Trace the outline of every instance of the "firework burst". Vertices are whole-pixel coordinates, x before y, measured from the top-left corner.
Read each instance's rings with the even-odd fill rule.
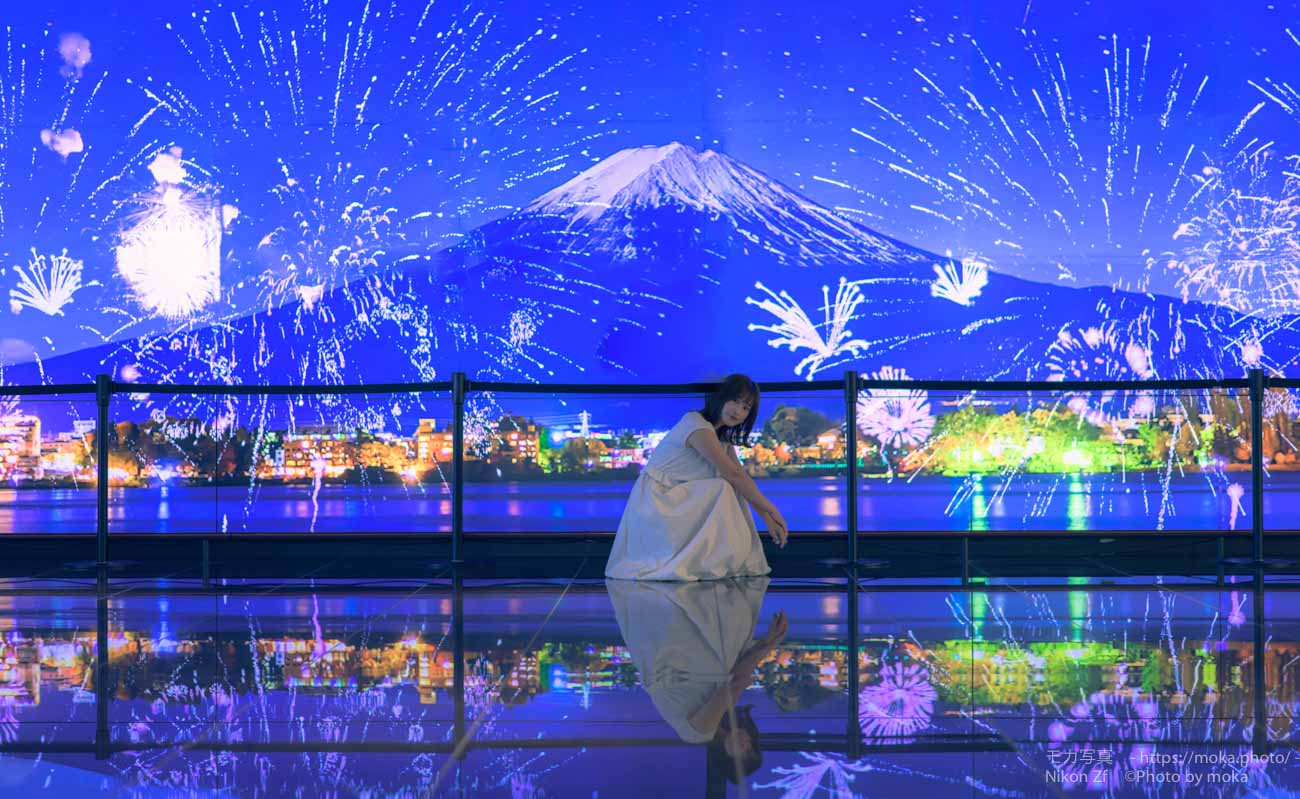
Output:
[[[767,294],[768,299],[756,300],[747,296],[745,302],[768,312],[780,320],[777,324],[763,325],[751,323],[748,328],[751,332],[759,330],[774,333],[777,337],[768,341],[769,345],[776,348],[787,347],[792,353],[806,348],[811,353],[794,366],[794,373],[799,376],[806,369],[806,379],[812,380],[817,372],[852,357],[859,357],[869,346],[866,341],[852,338],[852,334],[847,325],[864,298],[858,285],[840,277],[834,303],[830,299],[828,286],[822,286],[824,322],[816,325],[787,291],[776,293],[761,283],[756,283],[755,287]]]
[[[880,682],[864,687],[860,693],[859,723],[865,736],[871,738],[906,738],[929,726],[938,694],[929,680],[929,671],[919,664],[894,663],[883,666],[880,672]]]
[[[380,270],[403,256],[458,240],[464,222],[484,219],[504,203],[497,194],[563,167],[570,149],[519,148],[520,130],[543,120],[571,119],[573,112],[560,106],[560,77],[579,52],[558,49],[552,30],[533,29],[507,45],[498,41],[505,22],[495,15],[469,8],[443,11],[431,5],[381,10],[355,2],[330,10],[305,2],[263,11],[237,4],[195,18],[194,26],[174,28],[178,40],[206,81],[231,87],[231,93],[189,94],[172,85],[157,95],[183,111],[194,129],[227,129],[226,146],[240,157],[224,161],[223,181],[254,191],[261,183],[266,193],[244,212],[260,230],[255,261],[261,264],[257,279],[265,302],[289,300],[298,285],[335,287]],[[474,185],[473,171],[488,165],[506,177],[489,188]]]
[[[116,248],[117,272],[132,290],[138,303],[147,311],[171,319],[183,319],[193,316],[219,297],[222,225],[219,206],[200,194],[164,183],[159,188],[138,198],[140,209],[129,215]]]
[[[933,266],[937,278],[931,285],[931,295],[942,298],[963,306],[970,306],[981,293],[988,282],[988,265],[978,260],[968,258],[961,261],[960,271],[954,262],[948,261]]]
[[[770,783],[756,785],[757,788],[772,788],[782,790],[782,799],[808,799],[825,794],[836,799],[850,799],[855,795],[851,785],[856,775],[875,770],[873,766],[862,761],[852,762],[837,756],[813,752],[802,752],[798,761],[790,767],[778,766],[772,770],[777,779]]]
[[[1206,166],[1194,180],[1200,183],[1209,202],[1174,231],[1175,247],[1166,265],[1176,273],[1183,300],[1198,299],[1223,305],[1239,312],[1266,317],[1295,312],[1300,306],[1300,185],[1294,174],[1294,163],[1286,169],[1276,170],[1267,151],[1261,151],[1233,165],[1228,172]]]
[[[1139,341],[1125,338],[1114,321],[1107,321],[1097,325],[1071,330],[1067,327],[1059,331],[1055,342],[1048,348],[1046,362],[1048,382],[1088,381],[1145,380],[1155,376],[1150,351]],[[1076,413],[1099,425],[1127,413],[1148,418],[1155,413],[1155,399],[1148,393],[1106,390],[1098,392],[1071,392],[1066,397],[1067,405]]]
[[[863,434],[877,439],[883,447],[897,448],[913,446],[923,443],[933,430],[935,418],[932,412],[928,392],[912,389],[899,390],[895,389],[870,388],[863,391],[859,397],[857,407],[858,425]],[[904,369],[887,366],[871,374],[872,380],[911,380]]]
[[[50,315],[63,315],[63,308],[71,302],[74,294],[82,287],[83,262],[67,256],[67,252],[47,258],[33,249],[31,259],[26,270],[19,266],[14,266],[19,276],[18,288],[10,290],[11,310],[18,314],[24,306]],[[98,285],[94,280],[89,285]]]

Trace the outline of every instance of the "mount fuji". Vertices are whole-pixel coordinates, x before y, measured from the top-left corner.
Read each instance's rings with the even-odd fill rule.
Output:
[[[1253,321],[1223,308],[1152,295],[1034,283],[942,258],[859,225],[725,154],[673,144],[619,151],[503,218],[481,225],[449,249],[395,252],[374,273],[311,298],[204,327],[122,342],[5,370],[6,382],[81,381],[100,371],[149,382],[250,383],[367,383],[445,379],[458,370],[473,377],[557,382],[694,381],[743,370],[764,381],[837,376],[847,369],[905,368],[912,377],[1000,379],[1171,377],[1242,374],[1242,351],[1259,346]],[[1285,331],[1268,339],[1265,361],[1286,364],[1298,354],[1297,337]]]
[[[911,250],[828,211],[767,176],[727,156],[708,150],[700,152],[676,141],[666,146],[633,148],[621,151],[529,204],[520,215],[526,218],[558,217],[566,222],[566,232],[582,234],[600,251],[616,258],[635,258],[639,252],[626,235],[637,218],[663,211],[694,212],[713,219],[726,218],[740,237],[754,246],[764,248],[780,262],[819,265],[841,263],[901,263],[912,259]]]

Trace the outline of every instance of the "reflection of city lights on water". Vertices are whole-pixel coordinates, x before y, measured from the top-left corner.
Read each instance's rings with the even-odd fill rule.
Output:
[[[1090,456],[1086,453],[1078,449],[1072,448],[1062,453],[1062,462],[1068,467],[1078,469],[1087,468],[1091,462]]]

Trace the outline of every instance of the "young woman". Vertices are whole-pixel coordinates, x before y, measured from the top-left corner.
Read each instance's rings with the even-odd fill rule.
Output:
[[[755,383],[745,375],[733,374],[724,379],[700,410],[686,413],[655,449],[632,489],[604,574],[614,579],[686,581],[769,574],[770,570],[747,502],[760,514],[777,545],[783,547],[789,533],[784,519],[741,466],[733,446],[746,445],[758,414],[759,392]]]

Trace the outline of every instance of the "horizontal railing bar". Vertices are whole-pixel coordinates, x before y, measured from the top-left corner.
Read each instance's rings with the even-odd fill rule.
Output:
[[[948,530],[874,529],[860,531],[860,535],[887,538],[942,538],[965,537],[980,539],[1020,536],[1048,536],[1070,539],[1093,539],[1114,536],[1119,538],[1149,536],[1164,538],[1194,537],[1236,539],[1249,538],[1251,530],[1177,529],[1124,529],[1062,530],[1058,529]],[[450,531],[386,531],[364,530],[317,533],[276,530],[263,532],[243,531],[222,533],[214,531],[136,532],[110,532],[115,540],[138,539],[199,540],[206,537],[222,541],[290,540],[309,539],[319,542],[324,541],[392,538],[397,539],[435,538],[451,536]],[[484,540],[506,537],[545,540],[550,538],[568,540],[585,536],[596,538],[614,537],[616,529],[599,530],[545,531],[485,530],[466,530],[465,535]],[[0,534],[0,546],[6,541],[84,540],[95,535],[95,531],[49,533],[19,532]],[[799,538],[829,539],[847,535],[846,530],[792,530],[791,534]],[[1265,534],[1272,537],[1300,535],[1300,530],[1292,528],[1265,528]]]
[[[452,386],[450,380],[426,383],[392,383],[335,385],[222,385],[200,384],[191,385],[144,383],[112,383],[113,394],[138,394],[142,393],[179,394],[277,396],[346,394],[377,394],[450,393]]]
[[[567,383],[547,384],[512,382],[492,382],[469,380],[467,389],[472,392],[555,394],[697,394],[711,392],[718,384],[714,382],[706,382],[675,384],[583,384]],[[822,391],[841,391],[843,386],[842,380],[762,382],[758,386],[763,392],[782,393],[798,393]]]
[[[922,390],[940,392],[978,392],[1019,393],[1046,392],[1051,393],[1113,391],[1159,391],[1229,389],[1248,389],[1248,381],[1242,379],[1202,380],[1086,381],[982,381],[944,380],[876,380],[864,379],[858,384],[864,389],[903,390]]]
[[[987,381],[965,380],[872,380],[863,378],[860,382],[862,389],[1017,393],[1021,392],[1158,391],[1229,389],[1246,389],[1249,381],[1238,379],[1111,381]],[[452,382],[351,384],[344,385],[294,384],[249,385],[150,383],[126,383],[114,381],[110,384],[113,394],[138,394],[269,395],[390,394],[451,392]],[[475,381],[467,381],[469,391],[507,393],[621,395],[648,394],[697,394],[711,392],[718,383],[647,384],[639,383],[617,384],[538,383]],[[94,394],[94,384],[0,385],[0,395],[41,395]],[[766,393],[811,393],[843,390],[843,380],[762,382],[759,387]],[[1300,388],[1300,380],[1269,380],[1269,386]]]
[[[966,586],[956,585],[957,576],[913,579],[935,579],[934,583],[894,582],[875,584],[877,580],[904,579],[858,573],[858,592],[871,594],[914,593],[969,593],[998,594],[1094,592],[1112,594],[1161,592],[1173,594],[1216,593],[1249,589],[1250,581],[1219,584],[1211,573],[1203,576],[1170,575],[1186,581],[1107,583],[1103,582],[1069,583],[1029,581],[1015,583],[1013,577],[999,576],[992,578],[1002,582],[981,582],[974,579]],[[266,582],[245,586],[217,585],[207,588],[199,586],[174,586],[164,589],[156,586],[116,587],[112,597],[164,597],[261,596],[270,599],[308,596],[337,597],[408,595],[413,591],[424,591],[428,594],[409,597],[414,600],[441,598],[452,591],[449,580],[443,584],[385,586],[368,584],[306,586],[279,586]],[[560,593],[579,595],[600,595],[608,592],[603,584],[514,585],[504,582],[498,584],[463,587],[464,594],[479,597],[503,595],[550,596]],[[847,575],[841,574],[820,585],[809,582],[793,586],[774,583],[767,589],[767,595],[842,594],[847,584]],[[0,590],[0,598],[31,598],[95,596],[95,586],[62,588]],[[1300,590],[1300,582],[1270,582],[1264,584],[1267,592],[1292,593]],[[921,620],[943,622],[945,618],[937,617]],[[446,613],[429,618],[450,618],[451,613]],[[484,633],[478,638],[489,639],[492,634]],[[807,577],[794,579],[811,580],[820,578]],[[1032,621],[1028,615],[1018,620]],[[128,577],[117,580],[146,579]]]
[[[0,385],[0,396],[28,396],[51,395],[86,395],[93,398],[97,389],[93,383],[85,384],[54,384],[32,385]]]

